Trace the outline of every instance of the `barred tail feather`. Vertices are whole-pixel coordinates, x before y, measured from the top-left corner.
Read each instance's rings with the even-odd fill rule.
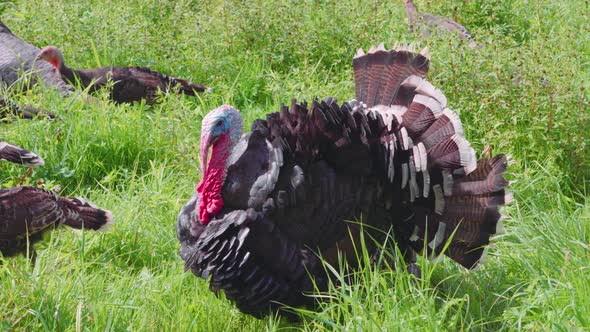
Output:
[[[430,148],[451,136],[455,134],[464,138],[464,131],[460,120],[457,114],[453,111],[447,108],[442,111],[442,115],[427,128],[418,139],[419,141],[423,142],[426,148]]]
[[[464,178],[460,179],[453,184],[453,192],[459,195],[475,195],[499,191],[508,186],[508,181],[504,179],[503,174],[506,170],[507,166],[507,161],[506,157],[502,155],[499,155],[490,159],[482,159],[477,164],[476,170]]]
[[[8,144],[10,143],[0,141],[0,160],[5,160],[17,164],[24,166],[31,167],[35,167],[44,165],[44,160],[33,152],[27,150],[14,145]]]
[[[181,93],[192,96],[195,96],[197,92],[209,92],[211,89],[203,85],[197,84],[181,78],[169,76],[165,74],[158,72],[146,67],[140,67],[137,66],[133,67],[129,67],[128,69],[131,73],[127,74],[135,77],[141,80],[145,80],[149,81],[156,80],[160,83],[167,88],[174,88],[178,86]]]
[[[445,108],[447,105],[447,101],[446,97],[442,92],[442,91],[435,87],[429,82],[423,78],[419,76],[415,75],[411,75],[402,82],[400,86],[413,89],[417,93],[422,94],[433,98],[439,101],[442,107]]]
[[[476,159],[475,152],[471,147],[468,141],[456,134],[428,149],[429,165],[437,166],[443,169],[455,169],[463,167],[465,174],[471,173],[476,167]]]
[[[366,102],[369,105],[374,105],[381,104],[381,102],[383,92],[381,88],[381,85],[383,81],[384,72],[387,64],[391,59],[388,53],[384,50],[383,44],[379,44],[376,48],[372,48],[369,50],[370,60],[367,67],[368,71],[367,83]]]
[[[370,107],[377,105],[384,105],[388,106],[393,104],[404,105],[410,101],[414,94],[410,91],[399,91],[403,89],[402,82],[411,76],[424,77],[428,70],[429,66],[428,53],[426,48],[422,52],[417,54],[408,50],[408,47],[401,47],[395,50],[386,51],[382,43],[379,46],[371,48],[366,55],[362,49],[358,50],[353,61],[355,84],[356,99]],[[415,89],[411,86],[409,90]]]
[[[479,264],[485,248],[490,242],[493,236],[504,232],[503,221],[507,217],[500,213],[500,207],[513,201],[512,195],[506,191],[508,183],[503,177],[507,167],[507,159],[504,155],[478,160],[476,169],[468,175],[453,175],[452,194],[443,197],[440,193],[440,184],[434,185],[434,200],[421,199],[415,204],[434,211],[430,213],[416,214],[413,221],[418,229],[411,240],[412,247],[420,251],[427,242],[426,250],[431,254],[438,255],[442,253],[468,268],[472,268]],[[432,180],[438,182],[443,181],[443,176],[436,176]]]
[[[402,123],[406,128],[410,137],[415,141],[418,137],[418,136],[430,127],[442,114],[442,108],[440,103],[436,99],[426,96],[420,94],[416,94],[413,99],[413,100],[408,109],[402,116],[403,119]]]
[[[170,77],[170,85],[173,87],[177,85],[179,85],[179,90],[183,93],[187,95],[194,96],[199,92],[211,92],[211,88],[206,87],[206,86],[194,83],[191,82],[185,79]]]
[[[355,93],[357,100],[361,101],[366,100],[366,90],[365,86],[366,86],[367,68],[369,57],[364,55],[365,53],[362,48],[359,48],[353,60],[354,71],[355,87]]]
[[[80,198],[60,198],[59,201],[65,217],[65,224],[73,228],[80,229],[85,228],[100,231],[107,231],[113,223],[113,217],[110,211],[98,208],[97,206]]]

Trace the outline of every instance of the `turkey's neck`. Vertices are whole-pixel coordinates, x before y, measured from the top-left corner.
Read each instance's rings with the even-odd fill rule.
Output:
[[[71,68],[67,67],[63,62],[59,65],[58,70],[61,75],[63,80],[68,81],[72,84],[76,83],[76,79],[77,75]]]
[[[75,70],[70,68],[65,65],[62,61],[56,68],[57,68],[63,80],[73,85],[74,85],[78,82],[84,89],[94,83],[92,90],[90,91],[94,91],[100,86],[96,81],[97,78],[93,77],[92,71],[80,70]]]
[[[216,142],[212,149],[211,158],[208,164],[208,167],[199,187],[204,186],[202,190],[209,190],[213,189],[216,191],[220,191],[221,187],[223,184],[227,172],[226,161],[230,154],[231,148],[223,146],[219,146],[217,145],[223,142]],[[229,140],[226,136],[223,140],[227,140],[229,143]]]
[[[221,135],[213,145],[211,153],[211,158],[202,179],[197,188],[199,195],[199,219],[204,224],[208,223],[213,216],[221,212],[224,203],[221,196],[221,192],[227,173],[227,167],[226,163],[231,152],[232,148],[231,140],[229,135]]]

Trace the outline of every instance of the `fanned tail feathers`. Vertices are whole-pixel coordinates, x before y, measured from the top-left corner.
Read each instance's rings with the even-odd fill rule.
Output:
[[[440,254],[449,240],[445,254],[466,267],[474,267],[482,256],[484,247],[501,226],[502,217],[498,209],[511,200],[511,195],[506,192],[507,182],[503,176],[507,166],[506,157],[502,155],[477,161],[475,152],[465,138],[459,115],[447,107],[447,100],[442,92],[425,79],[429,64],[427,50],[417,53],[412,52],[408,46],[388,51],[381,45],[370,49],[366,55],[360,48],[353,61],[354,69],[356,101],[351,102],[361,104],[368,118],[382,118],[388,130],[381,138],[380,164],[394,187],[398,186],[398,196],[413,213],[399,228],[407,237],[413,248],[420,251],[425,247],[429,253]]]
[[[507,182],[502,174],[506,171],[507,163],[505,155],[499,155],[492,158],[481,159],[477,163],[477,169],[468,175],[446,175],[446,179],[442,179],[443,175],[438,175],[434,182],[448,186],[445,191],[440,184],[436,184],[434,201],[425,199],[416,200],[416,209],[423,213],[416,213],[412,221],[413,230],[410,242],[414,249],[420,251],[426,247],[429,254],[440,255],[448,244],[445,252],[443,253],[467,268],[475,267],[480,262],[486,246],[494,235],[503,233],[504,228],[502,223],[506,216],[501,215],[500,210],[501,206],[510,203],[513,199],[511,194],[506,191]],[[430,211],[428,207],[434,208],[434,213]]]
[[[382,43],[377,47],[372,47],[366,55],[360,48],[353,60],[356,99],[365,103],[369,107],[376,105],[406,105],[407,99],[406,86],[402,86],[402,82],[412,75],[419,77],[424,77],[429,67],[428,50],[424,49],[420,54],[414,54],[407,47],[402,47],[396,50],[386,51]]]

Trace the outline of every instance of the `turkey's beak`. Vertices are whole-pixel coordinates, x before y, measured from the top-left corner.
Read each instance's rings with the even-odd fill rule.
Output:
[[[213,142],[212,143],[212,138],[210,134],[206,133],[201,136],[200,147],[201,161],[202,177],[205,178],[207,171],[208,162],[209,150]]]
[[[60,64],[57,58],[51,57],[52,58],[47,58],[45,54],[40,53],[35,57],[35,61],[45,61],[52,65],[54,73],[55,72],[59,72]]]

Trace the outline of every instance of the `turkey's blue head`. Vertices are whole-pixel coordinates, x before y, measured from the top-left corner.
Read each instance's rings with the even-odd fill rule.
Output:
[[[227,105],[223,105],[209,112],[202,121],[200,148],[201,160],[202,178],[197,188],[199,194],[198,213],[199,219],[202,224],[207,224],[211,219],[211,217],[219,213],[223,207],[223,199],[221,196],[221,191],[227,172],[227,160],[233,148],[241,137],[243,128],[243,122],[238,110],[231,106]],[[211,149],[211,155],[208,160],[210,147]]]

